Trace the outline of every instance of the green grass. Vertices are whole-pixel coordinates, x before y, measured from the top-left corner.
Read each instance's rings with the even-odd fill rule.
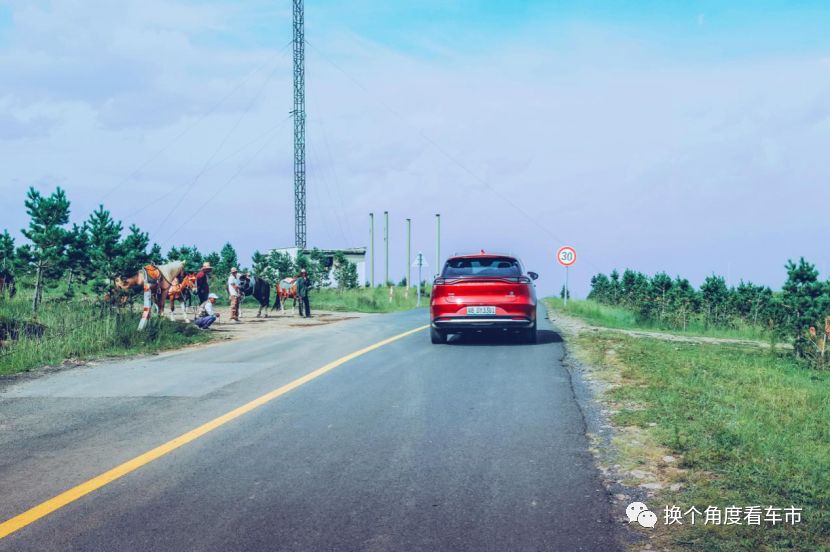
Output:
[[[38,311],[37,316],[33,316],[28,298],[21,297],[14,300],[0,300],[0,325],[18,334],[17,339],[7,339],[0,348],[0,375],[15,373],[46,365],[59,364],[66,360],[77,360],[113,356],[125,356],[174,348],[209,340],[211,335],[198,330],[195,326],[153,318],[144,332],[136,330],[140,315],[138,311],[107,308],[89,299],[79,298],[68,300],[47,299]],[[37,324],[43,326],[43,335],[27,334],[26,327],[33,328]]]
[[[392,293],[390,297],[390,288],[385,287],[365,288],[361,288],[340,290],[336,289],[323,289],[312,291],[310,298],[312,309],[316,308],[324,310],[362,312],[373,313],[394,312],[416,308],[417,296],[416,290],[412,289],[407,292],[406,288],[398,287],[391,287]],[[421,297],[421,305],[426,307],[429,303],[429,295]]]
[[[601,304],[590,300],[569,299],[566,307],[562,299],[551,297],[544,300],[547,305],[551,308],[581,319],[593,325],[619,329],[634,329],[674,333],[682,335],[742,339],[769,340],[769,334],[759,327],[742,325],[732,328],[723,328],[707,326],[699,320],[693,318],[689,322],[685,331],[671,327],[667,324],[662,325],[658,323],[639,320],[635,312],[628,309]]]
[[[353,312],[378,313],[401,311],[416,308],[417,296],[415,289],[410,289],[407,296],[405,287],[392,287],[391,301],[389,288],[383,287],[346,289],[342,290],[327,288],[311,291],[310,298],[312,313],[317,309],[322,310]],[[421,296],[421,305],[425,307],[429,305],[429,295]],[[256,306],[256,301],[246,301],[246,307]],[[288,305],[292,305],[289,299]]]
[[[676,544],[696,550],[829,550],[830,542],[830,373],[804,369],[788,354],[724,345],[675,343],[608,333],[579,336],[575,344],[588,353],[592,364],[606,363],[608,351],[613,350],[614,365],[620,368],[624,384],[609,392],[609,398],[625,405],[612,420],[620,426],[637,425],[652,434],[663,445],[683,457],[683,467],[690,470],[687,490],[661,495],[658,503],[692,507],[757,505],[783,507],[804,507],[802,524],[793,526],[670,527],[658,525]]]

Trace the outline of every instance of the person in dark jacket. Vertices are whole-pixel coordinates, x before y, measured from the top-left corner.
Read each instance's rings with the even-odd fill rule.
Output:
[[[299,302],[300,316],[311,317],[310,311],[309,294],[311,283],[306,270],[302,269],[297,284],[297,295]]]
[[[196,289],[200,304],[204,304],[208,300],[208,296],[210,295],[208,279],[212,271],[212,268],[209,262],[204,262],[200,271],[196,275]]]

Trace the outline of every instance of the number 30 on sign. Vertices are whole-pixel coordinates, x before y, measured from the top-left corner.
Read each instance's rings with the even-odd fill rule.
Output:
[[[574,264],[576,260],[576,253],[574,248],[569,246],[562,246],[557,252],[557,259],[560,264],[566,267],[570,266]]]

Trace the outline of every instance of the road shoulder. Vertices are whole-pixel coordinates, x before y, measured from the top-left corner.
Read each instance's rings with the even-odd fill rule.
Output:
[[[626,506],[633,501],[648,502],[658,489],[671,484],[658,478],[658,458],[668,455],[668,451],[663,450],[643,432],[634,427],[619,427],[610,420],[615,412],[615,404],[607,396],[608,392],[619,385],[617,373],[612,369],[592,363],[585,351],[578,346],[579,337],[602,329],[565,315],[548,306],[547,311],[550,322],[563,337],[564,347],[563,365],[570,374],[572,388],[584,418],[591,452],[600,475],[601,482],[610,496],[612,516],[621,546],[628,550],[652,550],[648,532],[628,525],[625,513]],[[651,465],[645,465],[644,457],[651,459]],[[649,454],[640,454],[647,450]]]

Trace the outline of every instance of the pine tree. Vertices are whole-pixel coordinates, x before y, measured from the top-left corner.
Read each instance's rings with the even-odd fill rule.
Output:
[[[657,315],[659,320],[663,320],[665,316],[667,305],[667,295],[672,286],[672,280],[664,271],[656,274],[651,280],[651,294],[658,306]]]
[[[121,235],[123,227],[121,222],[115,221],[103,206],[99,204],[99,208],[92,213],[86,223],[90,248],[89,252],[90,262],[94,274],[93,289],[100,294],[111,290],[114,278],[118,275],[115,264],[123,254],[121,246]]]
[[[14,297],[16,288],[14,281],[14,270],[17,259],[15,254],[14,239],[5,229],[3,233],[0,237],[0,274],[3,278],[6,290],[0,291],[0,299],[2,299],[7,290],[9,297]]]
[[[226,278],[230,273],[231,268],[235,267],[239,267],[239,263],[237,253],[233,246],[229,243],[225,243],[219,254],[220,258],[216,266],[216,272],[221,276]]]
[[[730,307],[734,314],[741,317],[747,324],[757,325],[764,312],[768,309],[772,299],[772,291],[768,287],[757,285],[741,280],[732,295],[732,304]]]
[[[600,303],[611,303],[611,281],[605,274],[599,273],[592,277],[590,282],[591,290],[588,295],[588,299],[596,301]]]
[[[153,243],[153,244],[148,254],[149,262],[156,265],[165,264],[165,259],[161,247],[158,243]]]
[[[74,293],[73,285],[78,280],[85,281],[93,274],[89,260],[89,241],[87,231],[85,224],[80,226],[74,223],[72,229],[67,236],[67,246],[65,254],[67,274],[67,288],[66,295],[71,297]]]
[[[167,261],[180,261],[184,262],[186,272],[197,272],[202,265],[203,259],[202,255],[195,246],[183,246],[178,248],[172,247],[167,254]]]
[[[276,271],[278,280],[280,280],[296,275],[297,269],[293,260],[287,253],[281,252],[275,250],[268,253],[268,264]]]
[[[42,195],[31,186],[28,191],[25,203],[27,213],[30,219],[28,228],[22,230],[23,235],[31,241],[31,246],[27,248],[25,253],[34,266],[36,276],[32,307],[35,312],[42,300],[42,294],[44,279],[60,271],[65,261],[65,253],[67,242],[67,232],[63,227],[68,223],[70,203],[63,190],[59,187],[48,197]]]
[[[219,253],[215,252],[211,252],[204,256],[203,262],[208,262],[215,271],[219,263],[220,259]]]
[[[610,301],[609,301],[611,305],[619,305],[621,301],[621,288],[620,277],[618,272],[615,268],[610,275],[610,282],[609,291]]]
[[[786,266],[788,277],[782,289],[782,303],[787,312],[788,318],[787,326],[793,338],[793,346],[797,354],[803,355],[809,347],[807,332],[811,326],[819,328],[824,328],[824,317],[830,314],[830,284],[818,281],[818,271],[802,257],[797,264],[790,260]]]
[[[268,268],[268,259],[267,255],[263,254],[256,250],[252,256],[252,269],[255,275],[261,275],[261,277],[265,278],[264,274]]]
[[[16,259],[14,243],[14,239],[6,229],[0,237],[0,270],[5,271],[12,271],[14,267]]]
[[[712,274],[706,278],[700,287],[701,299],[707,324],[722,325],[726,322],[726,314],[730,296],[730,292],[723,277]]]
[[[150,257],[147,251],[149,244],[149,237],[148,233],[143,232],[135,225],[129,226],[129,232],[119,244],[119,248],[122,253],[120,257],[114,264],[114,270],[118,276],[125,277],[134,274],[150,261]]]
[[[698,295],[688,280],[677,276],[673,282],[671,287],[667,293],[667,300],[675,325],[680,326],[685,332],[690,316],[697,311],[699,300]]]

